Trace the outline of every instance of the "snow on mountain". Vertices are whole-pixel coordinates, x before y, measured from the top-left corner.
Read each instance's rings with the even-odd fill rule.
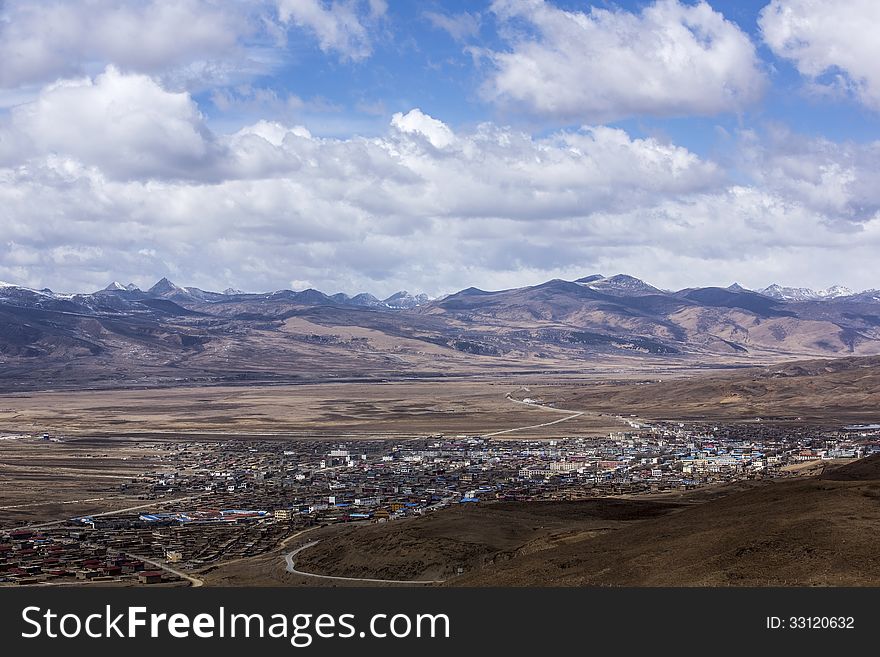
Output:
[[[410,309],[425,304],[430,300],[428,296],[424,294],[412,295],[408,292],[404,290],[396,293],[387,298],[382,301],[383,305],[391,309]]]
[[[648,284],[640,279],[624,274],[620,274],[605,278],[596,278],[592,276],[578,281],[590,288],[597,291],[618,296],[639,296],[655,294],[664,294],[661,290]]]
[[[809,288],[789,287],[781,286],[777,284],[770,284],[772,285],[757,291],[762,295],[779,300],[788,301],[796,301],[815,300],[817,296],[815,291]]]
[[[95,293],[98,294],[124,292],[138,292],[140,291],[138,287],[132,283],[125,285],[122,284],[118,281],[114,281],[102,289]]]
[[[351,297],[343,293],[327,296],[315,290],[296,292],[282,290],[265,297],[290,298],[300,303],[315,304],[333,303],[345,305],[394,310],[406,310],[426,304],[432,300],[425,294],[414,295],[404,290],[381,300],[369,293],[361,293]],[[880,302],[880,290],[872,289],[857,293],[846,287],[839,285],[817,290],[805,287],[791,287],[773,284],[755,292],[778,301],[791,302],[838,300],[871,303]],[[575,280],[576,284],[607,295],[622,297],[633,297],[670,294],[632,276],[623,274],[607,277],[595,274]],[[228,287],[222,293],[209,292],[193,287],[181,287],[163,277],[144,294],[148,297],[156,297],[183,302],[214,302],[223,301],[230,296],[247,295],[239,289]],[[77,298],[81,303],[89,303],[90,294],[60,294],[48,289],[36,290],[0,281],[0,297],[8,301],[15,299],[18,304],[34,298],[65,300]],[[124,285],[118,281],[114,281],[94,294],[104,296],[127,292],[141,292],[137,286],[131,283]],[[735,293],[752,293],[752,291],[734,282],[725,290]],[[473,288],[458,292],[455,296],[471,294],[490,294]]]
[[[852,296],[855,293],[850,289],[844,286],[838,285],[834,285],[826,289],[817,291],[818,296],[822,298],[835,298]]]
[[[834,285],[826,289],[818,290],[814,290],[810,288],[794,287],[787,287],[773,284],[757,292],[761,294],[776,299],[786,301],[804,301],[830,299],[853,296],[853,291],[843,286],[838,285]]]
[[[57,295],[49,289],[38,290],[10,283],[6,282],[0,281],[0,289],[2,289],[4,294],[16,294],[21,293],[45,296],[65,296],[63,295]]]

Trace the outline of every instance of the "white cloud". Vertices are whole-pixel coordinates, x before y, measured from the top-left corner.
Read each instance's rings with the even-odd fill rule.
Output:
[[[445,123],[425,114],[416,108],[405,114],[399,112],[394,114],[392,118],[392,126],[403,133],[423,135],[434,147],[442,148],[451,144],[455,138],[453,133]]]
[[[424,266],[426,249],[440,268],[463,263],[449,236],[458,231],[492,235],[497,223],[531,225],[579,218],[587,223],[595,213],[629,211],[674,195],[717,188],[723,177],[716,167],[682,148],[649,139],[633,139],[623,131],[601,127],[564,131],[540,138],[489,123],[456,135],[447,125],[417,109],[395,115],[385,135],[374,138],[315,138],[305,127],[262,120],[229,135],[217,135],[206,127],[196,104],[188,94],[169,92],[151,78],[110,69],[95,78],[60,82],[45,89],[35,101],[16,108],[0,133],[3,151],[0,160],[0,233],[18,258],[0,252],[0,259],[17,268],[0,273],[12,279],[24,269],[48,283],[63,270],[62,280],[91,286],[115,268],[112,278],[131,278],[174,270],[190,282],[208,285],[218,271],[234,272],[240,287],[272,289],[293,277],[331,287],[360,284],[384,293],[421,270],[413,285],[437,290]],[[498,266],[489,249],[468,255],[488,269]],[[506,241],[513,232],[507,226],[501,238]]]
[[[9,162],[23,157],[55,154],[73,159],[82,164],[97,167],[114,177],[185,177],[202,175],[219,154],[219,148],[204,124],[197,106],[186,92],[168,92],[148,76],[136,74],[126,75],[111,67],[97,77],[62,81],[46,87],[33,102],[21,105],[13,109],[5,130],[0,126],[0,159]]]
[[[588,13],[562,10],[543,0],[496,0],[491,4],[509,44],[509,50],[486,53],[495,67],[483,91],[487,98],[497,103],[521,107],[536,115],[593,122],[643,115],[661,116],[705,115],[742,110],[760,98],[766,81],[754,48],[747,35],[704,2],[693,5],[680,4],[677,0],[659,0],[636,13],[592,8]]]
[[[240,139],[247,135],[252,135],[260,138],[276,148],[282,146],[287,135],[291,134],[295,136],[308,139],[312,136],[308,129],[302,126],[287,127],[278,122],[259,121],[258,123],[244,128],[234,135]]]
[[[387,12],[387,4],[383,1],[373,0],[367,3],[356,0],[335,0],[328,2],[321,0],[278,0],[278,11],[280,19],[284,22],[289,22],[315,33],[322,51],[338,53],[343,59],[356,61],[365,59],[372,53],[373,37],[371,27]]]
[[[880,4],[874,0],[845,0],[837,2],[828,2],[824,0],[773,0],[760,13],[759,24],[764,40],[776,55],[793,61],[799,72],[821,85],[834,88],[842,87],[850,91],[865,105],[875,110],[880,110],[880,68],[876,65],[880,57],[880,42],[876,29],[880,22]],[[819,82],[815,79],[827,74],[830,79]]]
[[[771,127],[759,134],[746,130],[741,139],[742,166],[751,172],[755,184],[821,214],[829,221],[842,225],[872,219],[880,210],[880,141],[863,143],[847,142],[834,142],[821,137],[804,137],[779,126]]]
[[[64,78],[93,74],[111,64],[126,72],[140,72],[155,76],[178,89],[200,89],[237,84],[272,71],[286,60],[292,26],[305,30],[304,39],[316,38],[322,50],[337,54],[342,60],[362,60],[371,53],[375,30],[388,8],[384,0],[255,0],[251,2],[216,0],[6,0],[0,3],[0,89],[15,90]]]
[[[191,96],[170,91],[151,78],[110,69],[99,76],[50,85],[35,101],[17,108],[0,131],[0,278],[36,286],[88,289],[118,278],[146,285],[163,274],[205,288],[277,289],[296,279],[328,291],[390,293],[403,287],[437,294],[472,285],[499,287],[532,283],[556,276],[572,278],[594,271],[627,271],[668,287],[736,279],[750,285],[767,284],[786,266],[807,285],[825,286],[838,281],[857,287],[877,286],[864,262],[880,245],[879,147],[807,140],[783,131],[741,137],[737,167],[755,174],[734,185],[719,166],[682,147],[599,125],[535,136],[493,123],[455,130],[417,108],[393,116],[386,131],[377,137],[319,138],[301,126],[280,121],[259,121],[228,135],[208,130]]]
[[[424,14],[426,19],[436,28],[440,29],[446,32],[456,41],[463,41],[477,37],[479,34],[481,19],[479,13],[474,13],[464,12],[456,14],[447,14],[433,11],[429,11]]]
[[[26,83],[51,81],[59,77],[84,74],[91,65],[113,63],[124,69],[155,73],[210,61],[250,65],[242,42],[260,27],[253,14],[241,3],[206,0],[150,0],[146,2],[130,0],[8,0],[0,5],[0,87],[16,87]]]
[[[593,271],[628,272],[668,287],[737,281],[755,286],[780,278],[818,286],[840,281],[855,287],[877,286],[872,269],[864,266],[880,246],[880,218],[866,220],[855,234],[837,231],[809,208],[769,191],[743,186],[659,196],[649,203],[590,206],[588,193],[576,215],[547,216],[540,192],[516,195],[520,216],[488,216],[472,196],[455,204],[443,202],[452,190],[436,181],[409,181],[359,175],[358,168],[332,170],[333,157],[343,158],[369,145],[330,143],[325,163],[300,170],[295,176],[203,184],[179,182],[114,182],[87,168],[60,182],[48,164],[0,175],[0,202],[6,210],[0,219],[0,279],[64,289],[96,288],[117,277],[148,285],[161,275],[172,274],[179,282],[217,289],[230,285],[255,291],[277,289],[296,279],[326,291],[390,293],[403,287],[441,293],[473,285],[494,288],[536,283],[554,277],[574,278]],[[487,205],[504,210],[514,204],[499,202],[511,188],[484,180],[482,191],[493,195]],[[407,193],[420,197],[408,203]]]

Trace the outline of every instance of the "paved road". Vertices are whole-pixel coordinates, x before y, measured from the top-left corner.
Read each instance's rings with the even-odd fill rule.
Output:
[[[143,561],[161,569],[171,573],[179,577],[187,580],[191,583],[193,587],[200,587],[204,585],[204,581],[198,578],[173,568],[165,563],[131,553],[124,553],[129,557]]]
[[[507,395],[507,400],[528,406],[538,408],[545,410],[566,413],[571,413],[567,417],[544,423],[508,429],[482,434],[481,437],[485,438],[524,430],[544,427],[553,425],[576,418],[585,414],[585,411],[576,411],[568,409],[562,409],[535,403],[528,403],[517,400]]]
[[[253,555],[234,558],[226,561],[222,561],[205,565],[195,571],[196,574],[206,574],[236,563],[253,559]],[[283,539],[275,549],[283,549],[291,541],[303,534],[322,528],[322,525],[317,525],[299,531]]]
[[[320,541],[316,540],[305,544],[285,554],[286,570],[291,573],[306,577],[340,581],[389,584],[422,585],[440,584],[445,580],[398,580],[371,578],[362,578],[335,576],[310,573],[296,569],[294,559],[297,554],[317,544]],[[535,407],[550,411],[569,413],[566,417],[544,423],[508,429],[482,434],[482,437],[490,437],[524,430],[549,426],[570,420],[583,415],[586,412],[558,408],[536,404],[528,404],[514,399],[508,395],[507,399],[513,402]],[[299,534],[286,538],[285,543],[299,535]]]
[[[305,544],[288,553],[284,557],[287,571],[301,576],[340,581],[412,585],[423,585],[440,584],[445,580],[396,580],[386,579],[345,577],[315,574],[297,570],[295,567],[294,556],[300,552],[315,545],[320,542],[316,540]]]

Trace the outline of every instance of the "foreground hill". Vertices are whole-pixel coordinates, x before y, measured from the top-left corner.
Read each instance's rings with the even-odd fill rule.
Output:
[[[417,519],[380,524],[351,526],[336,532],[299,555],[297,562],[299,568],[307,572],[349,577],[407,580],[445,579],[454,577],[459,571],[478,572],[521,554],[545,550],[559,542],[582,536],[591,536],[621,528],[644,519],[665,516],[679,507],[676,503],[615,499],[598,499],[577,502],[565,501],[543,502],[505,502],[475,506],[463,505],[442,510]]]
[[[678,500],[596,499],[577,502],[493,503],[445,510],[414,520],[344,529],[301,554],[296,564],[303,571],[346,576],[397,579],[443,579],[452,586],[880,586],[880,560],[875,543],[876,528],[880,522],[880,455],[831,469],[821,475],[727,485],[724,489],[695,491]]]
[[[61,294],[0,283],[0,372],[5,389],[71,386],[165,385],[186,382],[309,380],[324,377],[432,376],[481,371],[565,371],[617,363],[628,364],[768,363],[795,357],[836,357],[880,354],[880,298],[875,291],[849,295],[773,297],[736,286],[665,291],[629,276],[591,276],[574,281],[554,280],[535,286],[492,292],[470,288],[438,300],[401,292],[381,301],[369,294],[329,296],[316,290],[245,294],[231,288],[221,293],[179,286],[164,278],[146,291],[116,282],[93,294]]]
[[[698,505],[599,536],[570,542],[539,553],[524,554],[452,581],[457,585],[507,585],[724,586],[880,586],[880,559],[875,546],[876,529],[880,520],[880,454],[839,468],[821,476],[774,482]]]

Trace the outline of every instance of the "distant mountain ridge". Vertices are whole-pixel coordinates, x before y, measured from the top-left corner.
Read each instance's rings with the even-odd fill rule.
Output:
[[[605,278],[597,274],[574,281],[584,285],[592,289],[616,295],[624,296],[631,295],[639,295],[662,294],[662,290],[650,285],[639,279],[625,274],[620,274]]]
[[[280,290],[270,293],[246,293],[236,288],[228,287],[222,293],[203,290],[196,287],[182,287],[164,277],[143,293],[148,296],[186,302],[191,301],[221,302],[228,301],[230,297],[246,298],[250,297],[283,296],[315,304],[328,303],[366,307],[381,307],[396,310],[409,309],[428,303],[431,299],[425,293],[413,295],[406,291],[400,291],[382,300],[368,293],[361,293],[352,297],[342,293],[327,295],[322,292],[310,289],[297,292],[290,290]],[[143,292],[133,283],[127,285],[114,281],[94,294],[109,293]]]
[[[772,298],[790,301],[796,301],[830,299],[853,296],[854,292],[846,287],[838,285],[834,285],[826,289],[814,290],[809,288],[795,287],[785,287],[775,284],[769,286],[758,291],[759,293]]]
[[[657,359],[706,363],[750,363],[809,357],[867,356],[880,354],[880,291],[870,290],[854,294],[837,286],[820,292],[776,286],[753,292],[740,285],[663,290],[632,276],[594,274],[571,281],[556,279],[532,286],[495,291],[468,288],[437,299],[402,291],[382,300],[368,293],[328,295],[315,289],[246,293],[229,287],[221,293],[182,286],[164,278],[146,290],[119,281],[90,294],[62,294],[0,282],[0,384],[16,389],[71,381],[107,385],[196,380],[223,381],[243,378],[386,376],[398,374],[456,371],[478,367],[576,369],[615,359]]]
[[[347,305],[396,309],[410,309],[429,303],[432,299],[423,293],[413,295],[403,289],[384,299],[380,299],[369,293],[361,293],[351,297],[343,293],[330,295],[311,289],[298,292],[291,290],[280,290],[269,293],[247,293],[230,286],[221,292],[206,291],[196,287],[179,286],[164,276],[145,292],[148,296],[186,300],[222,301],[231,296],[254,297],[258,296],[290,294],[317,294],[329,301]],[[784,286],[775,283],[761,289],[751,290],[735,282],[724,289],[736,293],[753,293],[781,301],[808,301],[838,299],[850,297],[868,301],[880,300],[880,289],[869,289],[857,293],[843,285],[833,285],[825,289],[815,290],[811,288]],[[601,274],[593,274],[577,279],[573,282],[603,293],[619,296],[661,295],[666,294],[679,295],[693,289],[716,289],[712,288],[685,288],[677,291],[663,290],[630,275],[620,274],[606,277]],[[94,293],[131,292],[143,292],[133,283],[123,284],[114,280],[104,288]],[[468,288],[448,296],[471,291],[482,294],[494,294],[477,288]],[[0,287],[30,289],[25,287],[0,281]],[[56,294],[48,289],[39,291],[48,294]],[[63,294],[58,296],[70,297],[76,295]]]

